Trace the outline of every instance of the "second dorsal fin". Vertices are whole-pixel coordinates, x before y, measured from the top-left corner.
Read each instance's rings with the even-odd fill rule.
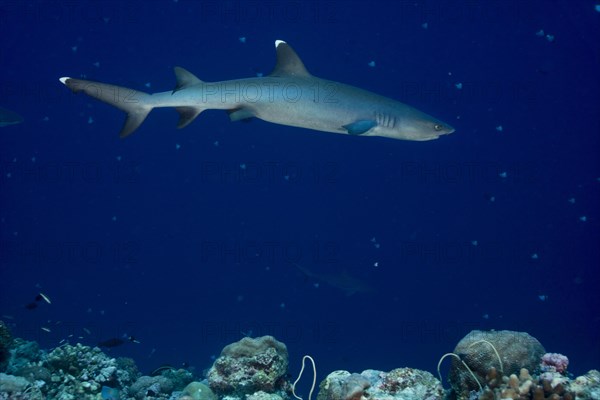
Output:
[[[185,69],[180,67],[175,67],[174,70],[176,78],[177,83],[175,88],[173,89],[172,94],[178,91],[202,82],[202,81],[193,74]]]

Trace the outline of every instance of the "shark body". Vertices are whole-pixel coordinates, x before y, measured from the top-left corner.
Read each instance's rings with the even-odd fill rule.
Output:
[[[364,136],[381,136],[397,139],[421,141],[434,139],[454,131],[451,126],[401,102],[352,86],[316,77],[310,74],[294,50],[284,41],[276,40],[277,63],[271,74],[267,76],[216,82],[203,82],[184,68],[175,67],[177,85],[173,91],[150,94],[135,90],[113,85],[67,77],[60,78],[61,82],[74,92],[81,92],[125,111],[128,115],[119,136],[126,137],[139,127],[153,108],[174,107],[180,114],[178,129],[187,126],[203,111],[209,109],[227,110],[232,121],[242,120],[254,117],[273,123],[321,131]]]

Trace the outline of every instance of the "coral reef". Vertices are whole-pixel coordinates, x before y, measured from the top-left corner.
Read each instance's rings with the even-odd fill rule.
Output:
[[[47,398],[65,400],[75,400],[97,399],[104,386],[120,389],[131,385],[139,374],[134,363],[126,359],[115,359],[109,357],[98,349],[78,344],[74,346],[68,345],[57,347],[49,353],[40,350],[37,343],[25,341],[21,339],[15,339],[10,350],[10,357],[6,372],[12,375],[6,375],[2,381],[6,384],[11,378],[13,385],[10,392],[3,386],[0,393],[9,393],[11,399],[38,399]],[[16,377],[20,377],[19,386],[14,385]]]
[[[431,373],[410,368],[399,368],[388,372],[369,370],[364,371],[360,374],[352,373],[345,371],[335,371],[328,375],[321,383],[317,400],[359,400],[367,398],[373,400],[381,399],[390,400],[440,400],[444,398],[444,392],[440,383]]]
[[[243,400],[290,400],[292,392],[287,373],[288,355],[286,346],[269,335],[257,339],[246,338],[225,347],[209,371],[207,381],[200,382],[187,370],[168,367],[159,368],[154,376],[141,376],[133,360],[126,358],[112,358],[95,347],[65,344],[48,352],[40,349],[37,343],[11,337],[6,346],[6,372],[0,372],[0,400]],[[471,385],[444,392],[440,382],[429,372],[408,368],[395,369],[389,372],[366,370],[359,374],[342,371],[332,372],[321,382],[317,400],[440,400],[444,399],[471,400],[600,400],[600,372],[593,370],[573,380],[566,373],[568,359],[560,354],[552,353],[544,355],[543,349],[536,340],[525,334],[511,333],[514,343],[510,343],[505,331],[486,335],[474,334],[452,354],[458,367],[470,372]],[[515,372],[515,365],[526,365],[533,369],[522,368]]]
[[[210,387],[218,396],[228,396],[240,398],[260,391],[279,394],[283,396],[290,384],[285,379],[288,366],[288,354],[286,346],[271,336],[264,336],[257,338],[250,338],[246,337],[225,347],[208,372],[207,379]]]
[[[463,399],[498,400],[502,399],[525,400],[573,400],[577,397],[570,387],[570,382],[568,378],[556,372],[548,372],[537,375],[531,375],[528,370],[523,368],[518,375],[514,374],[507,376],[501,377],[499,373],[492,367],[488,373],[487,380],[483,391],[477,392],[471,392],[469,396],[461,395],[456,398]]]
[[[454,392],[463,394],[463,395],[482,388],[487,379],[487,374],[493,366],[497,371],[505,375],[518,374],[523,367],[531,371],[538,367],[541,358],[545,351],[539,341],[525,332],[504,331],[482,331],[474,330],[459,341],[452,354],[456,356],[452,360],[452,365],[449,372],[448,379]]]

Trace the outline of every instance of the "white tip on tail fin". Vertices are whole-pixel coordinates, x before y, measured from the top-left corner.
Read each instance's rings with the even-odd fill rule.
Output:
[[[149,99],[151,95],[143,92],[123,87],[91,81],[76,79],[68,77],[63,77],[58,80],[75,93],[84,92],[89,96],[111,105],[127,113],[127,117],[123,127],[120,133],[120,137],[125,137],[132,133],[141,125],[153,107],[149,103]]]
[[[281,44],[286,44],[286,42],[282,40],[276,40],[275,42],[275,46],[276,48]]]

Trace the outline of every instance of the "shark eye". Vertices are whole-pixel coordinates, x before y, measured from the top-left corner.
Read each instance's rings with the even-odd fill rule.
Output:
[[[435,124],[434,126],[434,130],[437,131],[441,131],[443,127],[442,126],[441,124]]]

